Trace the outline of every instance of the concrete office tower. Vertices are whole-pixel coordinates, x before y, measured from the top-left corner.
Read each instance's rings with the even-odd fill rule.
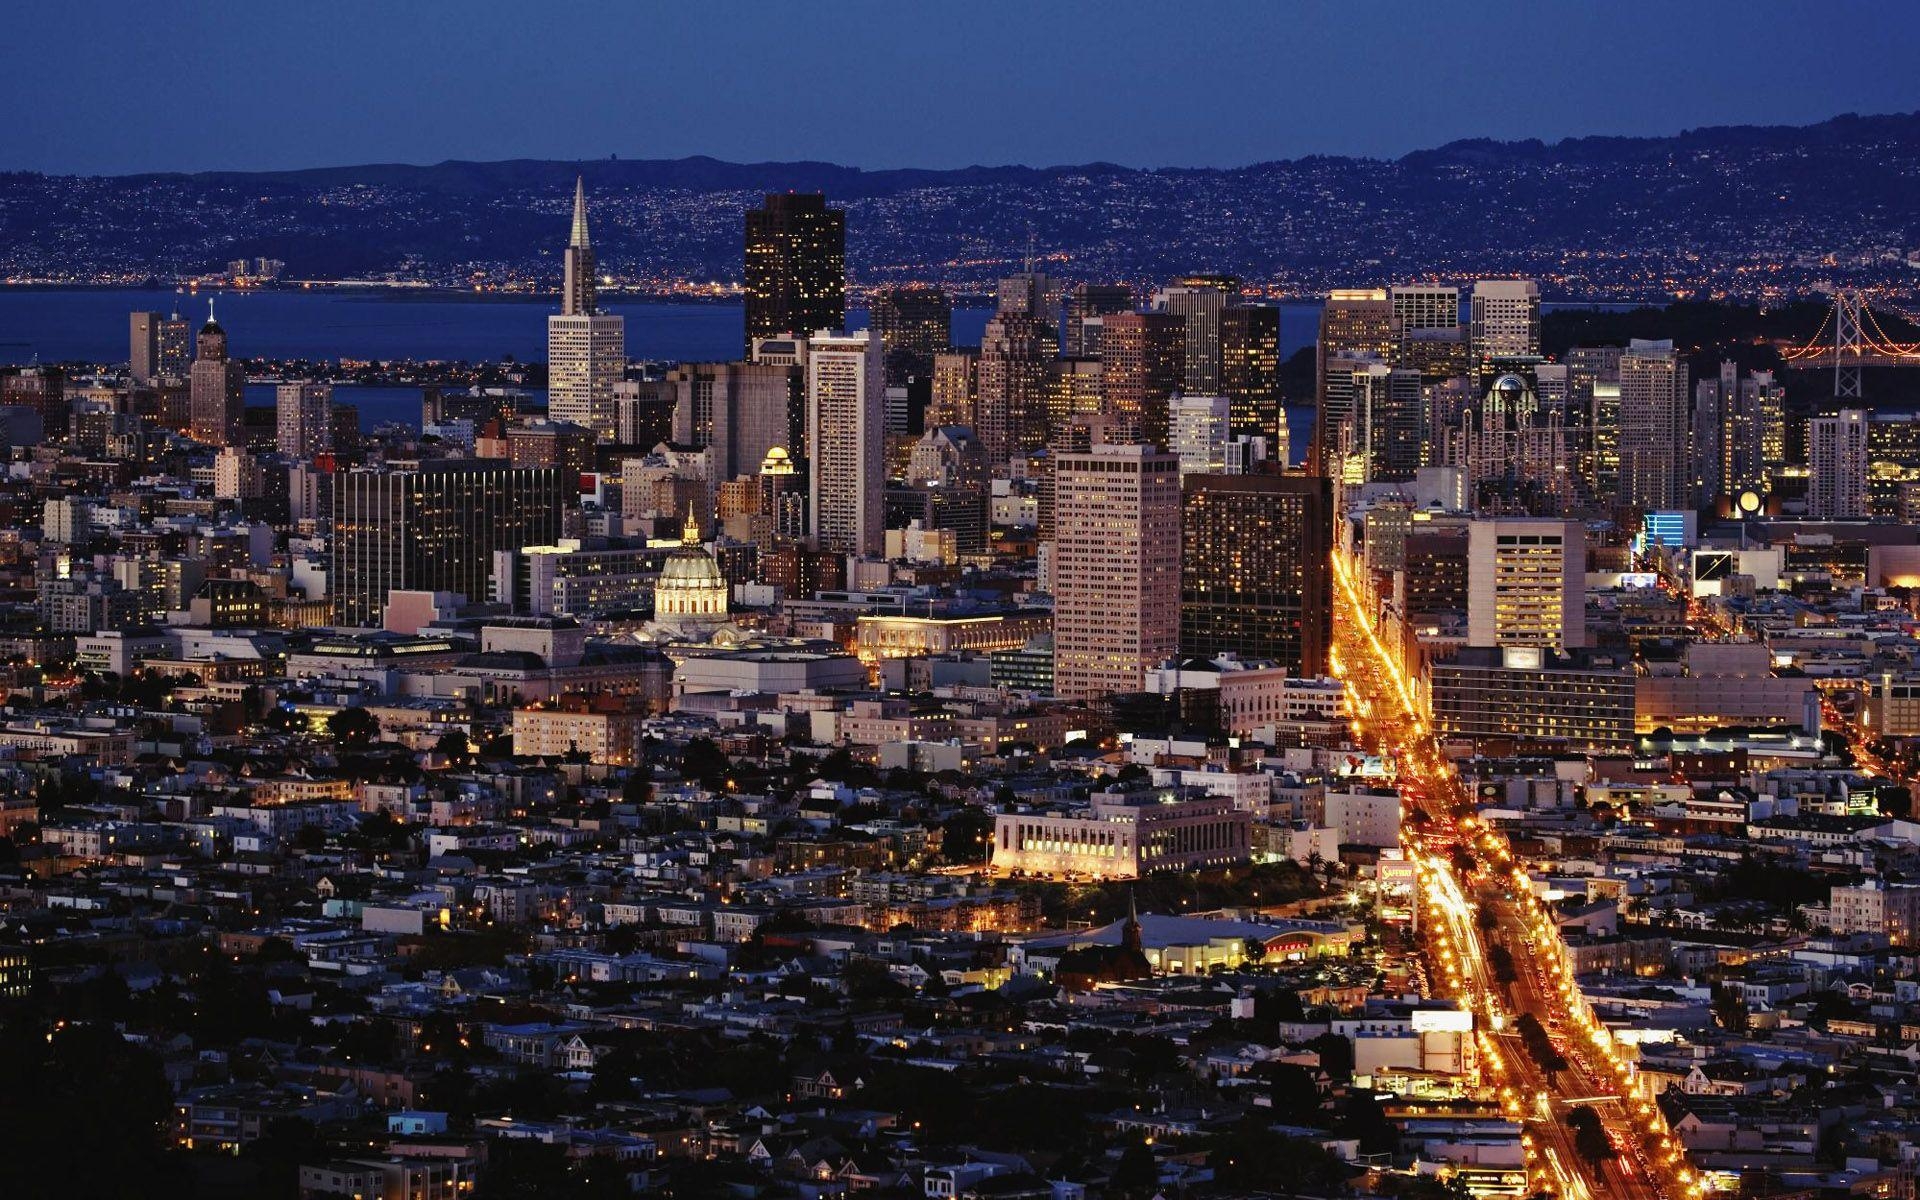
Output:
[[[1099,319],[1111,314],[1130,312],[1133,307],[1132,289],[1126,285],[1083,283],[1073,288],[1066,296],[1063,322],[1062,353],[1069,358],[1098,357],[1102,352],[1101,338],[1103,323]]]
[[[882,343],[867,330],[845,335],[822,330],[811,338],[807,362],[807,421],[810,452],[809,491],[810,531],[819,548],[847,554],[878,556],[884,549],[884,488],[885,484]]]
[[[1773,372],[1752,372],[1741,380],[1735,362],[1723,362],[1718,376],[1700,381],[1696,387],[1693,423],[1695,474],[1706,500],[1727,497],[1737,501],[1744,492],[1763,498],[1771,489],[1771,468],[1785,460],[1785,389],[1774,382]]]
[[[1690,384],[1688,366],[1669,341],[1633,340],[1619,360],[1619,473],[1621,502],[1643,512],[1695,508],[1688,449]]]
[[[977,366],[974,428],[995,471],[1004,474],[1007,460],[1046,444],[1049,370],[1057,354],[1056,325],[1021,308],[997,313],[984,328]]]
[[[1477,647],[1542,646],[1564,651],[1586,645],[1584,576],[1586,559],[1584,530],[1580,522],[1521,518],[1497,518],[1471,521],[1468,534],[1468,645]]]
[[[1568,439],[1575,470],[1591,498],[1609,503],[1619,492],[1619,363],[1625,349],[1617,346],[1588,346],[1571,348],[1567,354],[1569,401]]]
[[[999,281],[996,308],[998,314],[1021,313],[1045,322],[1057,330],[1065,291],[1064,281],[1029,269],[1003,278]]]
[[[1326,477],[1263,473],[1243,475],[1191,475],[1184,480],[1180,642],[1182,654],[1207,658],[1230,652],[1246,659],[1272,659],[1297,676],[1314,677],[1326,673],[1331,636],[1331,483]]]
[[[190,435],[197,441],[217,446],[238,444],[243,438],[245,374],[241,364],[230,360],[226,334],[214,318],[213,302],[210,297],[208,318],[196,338],[196,355],[189,372]]]
[[[560,536],[562,507],[576,482],[556,467],[514,468],[497,459],[437,460],[411,470],[354,469],[334,477],[332,575],[336,621],[347,626],[379,626],[391,590],[450,592],[479,603],[488,597],[493,553],[555,543]]]
[[[1540,298],[1537,284],[1531,280],[1480,280],[1474,284],[1470,299],[1470,341],[1472,358],[1477,369],[1484,369],[1493,358],[1535,356],[1540,354]]]
[[[886,381],[889,387],[905,384],[910,378],[929,376],[936,356],[950,349],[952,300],[942,288],[920,285],[904,285],[877,289],[869,300],[869,327],[879,335],[886,350]]]
[[[1468,348],[1460,317],[1460,296],[1458,287],[1434,284],[1408,284],[1389,288],[1389,296],[1399,337],[1392,365],[1417,369],[1429,383],[1468,374]]]
[[[1316,350],[1316,418],[1307,463],[1309,473],[1328,474],[1339,447],[1341,423],[1349,409],[1342,409],[1329,398],[1329,375],[1350,372],[1351,366],[1335,366],[1335,359],[1359,357],[1390,361],[1398,338],[1391,302],[1385,289],[1337,289],[1330,292],[1321,313]],[[1345,388],[1351,380],[1340,379],[1335,388]]]
[[[1192,394],[1215,395],[1221,392],[1222,362],[1222,316],[1228,301],[1228,292],[1215,285],[1175,285],[1157,292],[1153,298],[1153,310],[1177,316],[1184,320],[1183,391]]]
[[[1421,465],[1425,446],[1425,398],[1419,371],[1408,368],[1395,368],[1376,361],[1353,368],[1350,407],[1341,433],[1341,450],[1344,457],[1343,479],[1349,483],[1411,480]]]
[[[929,405],[925,418],[926,427],[953,426],[975,427],[977,418],[977,397],[979,356],[976,351],[956,351],[935,355]]]
[[[331,384],[315,382],[287,382],[276,387],[276,424],[278,453],[296,462],[310,461],[317,455],[333,450],[333,405]]]
[[[130,314],[129,381],[137,386],[150,386],[162,380],[186,378],[189,367],[189,324],[180,318],[177,309],[170,317],[157,312],[135,312]]]
[[[1869,516],[1867,481],[1869,465],[1869,413],[1860,409],[1842,409],[1838,414],[1814,418],[1808,421],[1808,457],[1810,472],[1807,496],[1808,516],[1821,520],[1859,520]]]
[[[1167,313],[1122,313],[1104,317],[1102,380],[1105,412],[1132,424],[1137,439],[1161,448],[1168,444],[1171,398],[1180,389],[1184,367],[1184,319]]]
[[[548,317],[548,413],[553,420],[573,423],[592,430],[596,437],[610,442],[617,438],[619,422],[614,388],[622,380],[626,366],[623,317],[598,313],[594,257],[590,241],[583,181],[577,181],[570,238],[565,254],[565,274],[561,314]]]
[[[1176,401],[1172,419],[1172,450],[1179,459],[1181,476],[1199,473],[1223,473],[1226,469],[1226,449],[1231,434],[1229,401],[1223,396],[1186,395]]]
[[[672,440],[677,444],[708,449],[709,478],[716,484],[756,473],[774,447],[791,447],[796,367],[772,363],[695,363],[679,365],[668,373],[663,385],[673,404]]]
[[[1104,368],[1103,361],[1097,358],[1059,358],[1048,365],[1047,424],[1049,440],[1076,418],[1102,412]]]
[[[745,213],[745,349],[750,356],[756,339],[775,337],[802,336],[815,329],[842,330],[846,324],[845,241],[845,212],[829,208],[820,193],[768,193],[762,206]]]
[[[1432,284],[1411,284],[1391,287],[1388,291],[1395,322],[1403,335],[1427,331],[1457,331],[1460,327],[1459,291],[1458,287]]]
[[[1267,437],[1280,446],[1276,458],[1286,461],[1286,424],[1281,409],[1278,378],[1279,368],[1279,309],[1261,305],[1231,305],[1222,312],[1220,326],[1221,360],[1220,392],[1229,399],[1233,431],[1238,436]]]
[[[1180,623],[1180,486],[1177,457],[1143,445],[1101,445],[1082,452],[1063,452],[1054,463],[1055,533],[1053,566],[1055,693],[1065,699],[1086,701],[1142,689],[1146,671],[1177,652]]]
[[[136,386],[150,385],[158,376],[160,325],[165,319],[160,312],[137,312],[130,313],[129,370],[129,381]]]

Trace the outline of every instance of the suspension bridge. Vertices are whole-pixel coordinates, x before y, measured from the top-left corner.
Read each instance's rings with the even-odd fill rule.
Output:
[[[1838,290],[1820,327],[1806,343],[1781,349],[1787,369],[1832,369],[1835,399],[1859,399],[1862,395],[1861,371],[1863,367],[1920,367],[1920,342],[1900,342],[1888,335],[1862,292],[1854,290]],[[1920,326],[1920,319],[1883,301],[1883,306],[1911,325]]]

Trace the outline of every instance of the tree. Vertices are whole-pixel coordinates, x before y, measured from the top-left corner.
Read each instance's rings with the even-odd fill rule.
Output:
[[[188,1194],[191,1189],[163,1153],[162,1129],[171,1112],[171,1095],[158,1057],[105,1026],[70,1024],[49,1034],[44,1024],[17,1013],[0,1030],[0,1186],[0,1195],[12,1200],[47,1200],[82,1196],[109,1199]]]
[[[715,744],[710,738],[696,737],[689,740],[681,754],[681,773],[686,778],[697,782],[712,791],[722,787],[732,762]]]
[[[455,729],[442,734],[435,744],[435,753],[458,767],[464,767],[472,760],[473,748],[465,732]]]
[[[1322,1098],[1312,1072],[1302,1066],[1292,1063],[1274,1063],[1269,1065],[1268,1075],[1271,1110],[1275,1119],[1285,1124],[1304,1125],[1313,1123],[1318,1117],[1322,1102]]]
[[[1255,1191],[1283,1195],[1325,1195],[1346,1192],[1349,1169],[1332,1153],[1305,1139],[1275,1136],[1262,1122],[1248,1122],[1215,1139],[1206,1163],[1214,1171],[1217,1182],[1230,1194],[1244,1194]]]
[[[349,706],[339,710],[329,716],[326,723],[328,732],[343,748],[363,749],[379,737],[380,728],[378,719],[364,708],[357,706]]]
[[[973,864],[986,862],[991,852],[994,823],[994,815],[981,808],[969,804],[955,812],[942,823],[942,856],[947,862],[957,864]]]
[[[318,1161],[327,1155],[312,1123],[297,1117],[277,1117],[268,1121],[259,1138],[245,1148],[243,1158],[255,1164],[254,1196],[294,1200],[299,1194],[298,1180],[299,1168],[303,1163]]]
[[[637,806],[645,806],[653,801],[653,789],[649,774],[645,766],[637,766],[630,771],[622,784],[621,798],[624,803]]]
[[[1354,1070],[1354,1058],[1353,1043],[1345,1037],[1329,1033],[1320,1035],[1305,1043],[1306,1048],[1315,1051],[1319,1056],[1322,1070],[1334,1081],[1344,1081],[1351,1078]]]
[[[1158,1189],[1159,1179],[1158,1163],[1151,1150],[1142,1139],[1136,1137],[1123,1148],[1116,1166],[1110,1178],[1109,1191],[1115,1194],[1132,1197],[1151,1196]]]
[[[1518,980],[1518,974],[1512,954],[1505,946],[1496,944],[1489,949],[1488,956],[1495,979],[1504,987],[1509,987]]]
[[[1748,1006],[1740,995],[1730,990],[1724,990],[1713,999],[1712,1012],[1723,1028],[1734,1033],[1743,1033],[1748,1029],[1749,1015]]]
[[[633,1050],[622,1047],[610,1051],[597,1061],[587,1089],[587,1099],[597,1102],[628,1100],[634,1096],[633,1081],[641,1072],[641,1060]]]
[[[850,998],[857,1000],[869,1000],[899,998],[907,994],[907,989],[894,979],[885,965],[874,959],[861,957],[849,959],[842,971],[842,980]]]
[[[1570,1110],[1565,1119],[1566,1126],[1573,1130],[1575,1149],[1582,1157],[1595,1164],[1615,1156],[1615,1150],[1596,1113],[1591,1108],[1579,1107]]]

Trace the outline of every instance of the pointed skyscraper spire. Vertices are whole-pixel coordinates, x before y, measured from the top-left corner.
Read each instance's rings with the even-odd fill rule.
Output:
[[[562,316],[587,316],[596,314],[595,262],[589,236],[583,176],[577,176],[571,238],[564,255],[565,271],[562,301]]]
[[[590,246],[589,232],[583,176],[577,176],[573,213],[570,246],[580,248],[586,248]]]

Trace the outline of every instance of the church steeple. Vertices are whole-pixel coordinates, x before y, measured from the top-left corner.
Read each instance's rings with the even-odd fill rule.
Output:
[[[562,302],[562,316],[593,316],[597,310],[595,260],[590,241],[583,176],[576,178],[571,235],[565,254],[565,276]]]

